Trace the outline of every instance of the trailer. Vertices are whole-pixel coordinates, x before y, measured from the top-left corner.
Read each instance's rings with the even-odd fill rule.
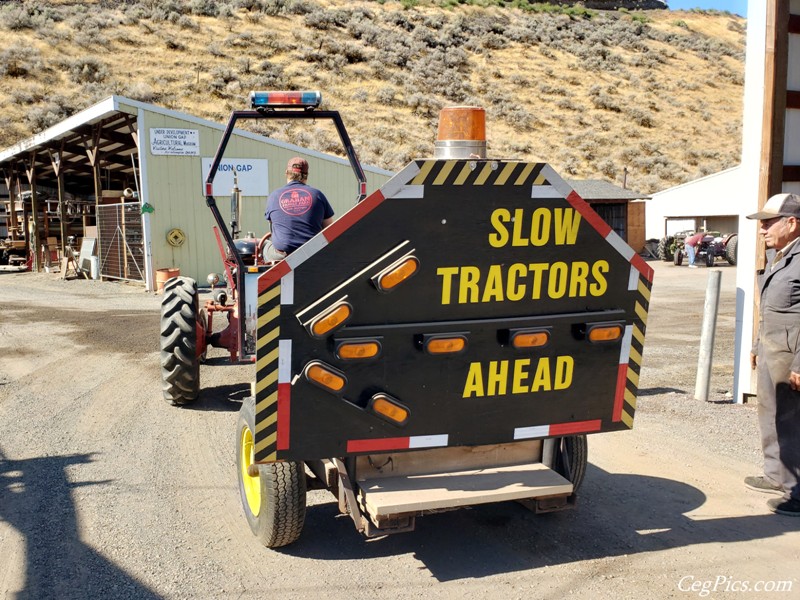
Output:
[[[500,501],[517,501],[539,513],[573,507],[587,466],[586,435],[630,429],[633,425],[653,271],[547,164],[486,158],[483,110],[458,108],[442,115],[435,158],[415,160],[310,241],[278,264],[236,265],[238,314],[250,315],[251,334],[241,318],[235,319],[244,340],[252,337],[255,367],[252,395],[242,403],[235,436],[239,487],[245,516],[254,534],[269,548],[296,542],[304,525],[307,489],[330,489],[359,532],[369,537],[414,530],[416,518],[429,513]],[[199,310],[195,308],[194,346],[196,354],[208,339]],[[235,253],[236,242],[225,232],[219,237],[229,257]],[[207,201],[213,212],[213,167],[207,182]],[[227,230],[217,210],[218,230]],[[295,109],[313,118],[314,109]],[[224,138],[215,161],[225,152]]]

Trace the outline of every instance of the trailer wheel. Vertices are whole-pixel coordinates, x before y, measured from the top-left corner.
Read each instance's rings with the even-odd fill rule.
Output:
[[[557,471],[561,474],[568,478],[573,485],[573,493],[576,493],[581,485],[586,472],[588,459],[588,448],[586,435],[579,435],[562,438],[561,457],[558,463]],[[565,459],[568,464],[568,468],[564,463]]]
[[[306,507],[306,479],[302,463],[294,462],[284,462],[254,465],[258,473],[254,476],[249,475],[254,462],[255,401],[251,396],[244,401],[239,414],[236,437],[237,451],[237,470],[240,493],[244,512],[248,523],[252,531],[266,547],[274,548],[291,544],[299,538],[304,524]]]
[[[738,235],[734,235],[729,238],[727,243],[725,247],[725,256],[728,263],[734,267],[737,263],[737,249]]]
[[[177,277],[168,280],[165,284],[161,310],[161,334],[160,339],[161,357],[162,389],[165,400],[176,405],[184,405],[195,401],[199,394],[199,359],[197,355],[198,296],[196,282],[189,277]]]

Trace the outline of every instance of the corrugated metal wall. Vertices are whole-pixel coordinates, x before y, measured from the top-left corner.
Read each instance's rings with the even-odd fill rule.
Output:
[[[208,273],[223,271],[212,227],[214,223],[210,211],[206,205],[202,185],[206,174],[202,172],[202,158],[214,157],[223,130],[199,122],[145,110],[138,125],[140,133],[139,147],[145,181],[144,197],[154,208],[150,222],[153,269],[178,267],[182,274],[196,279],[204,286]],[[265,138],[233,135],[225,152],[225,158],[267,159],[269,191],[284,185],[286,163],[292,156],[299,155],[308,159],[310,167],[309,183],[323,191],[331,202],[338,217],[354,205],[357,191],[356,181],[349,164],[333,157],[307,152],[284,144],[272,143]],[[165,156],[151,154],[150,133],[151,128],[189,129],[199,131],[200,156]],[[258,238],[268,230],[264,215],[266,196],[247,196],[242,199],[241,232],[253,231]],[[389,180],[390,176],[376,170],[365,168],[369,194]],[[167,232],[177,227],[186,234],[186,241],[178,248],[167,243]],[[218,196],[217,202],[224,219],[228,223],[230,212],[229,196]],[[137,109],[131,106],[131,112],[136,113]]]

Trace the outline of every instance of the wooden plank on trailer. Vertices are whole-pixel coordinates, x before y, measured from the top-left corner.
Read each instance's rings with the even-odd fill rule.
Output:
[[[449,508],[546,496],[571,494],[573,490],[571,482],[541,463],[529,464],[424,475],[359,481],[365,506],[370,514],[383,516],[428,510]]]

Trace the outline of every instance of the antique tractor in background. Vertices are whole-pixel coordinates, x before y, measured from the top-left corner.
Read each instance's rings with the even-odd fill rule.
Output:
[[[718,232],[708,231],[696,248],[696,262],[700,262],[711,268],[718,258],[724,259],[731,265],[737,265],[737,252],[738,234],[734,233],[723,235]],[[682,231],[661,239],[658,244],[657,255],[663,261],[672,261],[674,265],[680,266],[686,256],[685,241],[696,233],[692,231]]]

